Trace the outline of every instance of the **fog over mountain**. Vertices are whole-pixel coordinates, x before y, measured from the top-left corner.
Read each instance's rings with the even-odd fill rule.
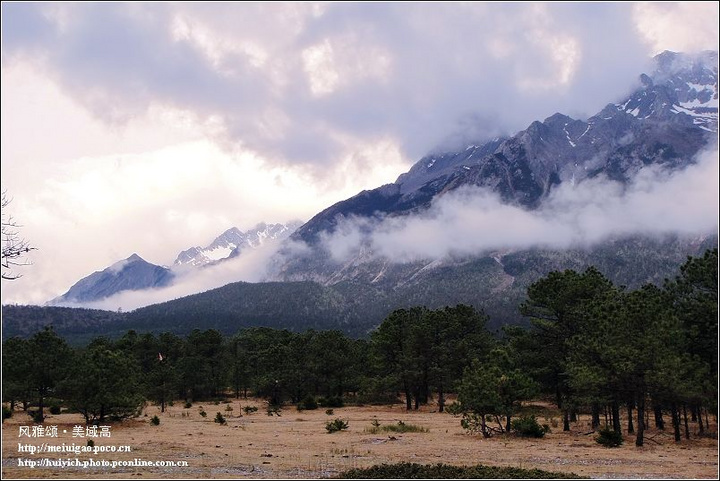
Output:
[[[370,220],[362,217],[343,219],[333,234],[324,234],[322,241],[337,262],[345,261],[364,245],[377,257],[399,261],[432,260],[454,255],[471,255],[499,249],[549,248],[553,249],[586,248],[609,238],[639,234],[660,237],[671,233],[690,234],[716,232],[718,213],[718,150],[702,152],[694,164],[674,175],[657,168],[644,169],[628,186],[605,178],[591,179],[580,184],[563,184],[552,192],[539,209],[531,211],[503,203],[498,194],[483,188],[467,187],[453,191],[435,200],[427,211],[414,215]]]

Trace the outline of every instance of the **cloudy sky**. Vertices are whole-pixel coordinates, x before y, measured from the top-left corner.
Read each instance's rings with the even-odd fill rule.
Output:
[[[22,225],[21,234],[38,250],[31,252],[32,266],[21,269],[22,279],[2,284],[2,303],[42,303],[64,292],[77,280],[135,252],[155,264],[171,264],[180,250],[197,245],[205,246],[231,225],[246,230],[261,221],[305,220],[334,202],[394,180],[425,153],[524,129],[530,122],[560,112],[583,119],[631,91],[652,55],[666,49],[689,52],[718,48],[718,4],[709,2],[663,3],[289,3],[2,3],[2,187],[13,200],[7,211]]]

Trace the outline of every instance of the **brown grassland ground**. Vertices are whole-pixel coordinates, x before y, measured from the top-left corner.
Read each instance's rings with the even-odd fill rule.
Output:
[[[692,438],[676,444],[670,429],[664,432],[648,429],[644,448],[634,447],[634,435],[625,435],[625,443],[619,448],[606,448],[595,443],[589,427],[589,416],[582,415],[569,432],[563,432],[561,424],[541,439],[525,439],[513,436],[496,435],[488,439],[466,433],[460,426],[460,418],[446,413],[436,413],[434,405],[407,412],[402,405],[335,408],[331,416],[323,409],[298,412],[293,405],[285,407],[279,416],[267,416],[263,400],[241,399],[216,405],[212,402],[196,403],[187,410],[179,401],[162,413],[156,405],[146,406],[142,417],[111,425],[111,438],[93,438],[96,446],[130,445],[131,453],[31,454],[18,452],[18,443],[85,446],[88,438],[72,437],[73,425],[83,424],[81,415],[65,413],[48,417],[45,426],[58,425],[59,436],[55,438],[19,438],[19,426],[33,426],[27,414],[17,412],[3,423],[2,442],[2,478],[127,478],[321,478],[334,476],[347,469],[368,467],[383,463],[408,462],[434,464],[510,466],[559,472],[569,472],[593,478],[681,478],[718,479],[718,443],[716,438]],[[147,461],[186,461],[188,467],[65,467],[34,468],[18,466],[20,458],[35,460],[46,458],[116,461],[139,459]],[[369,434],[374,418],[384,425],[396,424],[400,421],[428,428],[429,432]],[[556,411],[537,404],[539,423],[557,424],[559,418]],[[349,421],[349,428],[345,431],[328,434],[324,423],[337,418]],[[241,416],[243,406],[258,406],[258,412]],[[226,417],[227,425],[212,421],[218,411]],[[155,414],[161,419],[157,426],[149,422]],[[711,416],[711,431],[717,434],[717,425]],[[199,414],[201,405],[207,413],[207,418]],[[693,435],[698,427],[691,424]]]

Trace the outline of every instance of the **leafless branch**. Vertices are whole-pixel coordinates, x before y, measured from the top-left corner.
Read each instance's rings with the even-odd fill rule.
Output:
[[[15,267],[31,265],[31,261],[26,256],[31,250],[35,250],[26,240],[20,237],[19,232],[20,225],[16,223],[12,216],[6,213],[6,209],[12,200],[8,195],[6,191],[2,191],[2,229],[1,233],[2,239],[2,279],[7,280],[14,280],[20,278],[22,274],[12,271]]]

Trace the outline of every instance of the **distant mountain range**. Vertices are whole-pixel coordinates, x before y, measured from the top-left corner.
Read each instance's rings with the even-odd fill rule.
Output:
[[[205,248],[195,247],[182,251],[177,257],[172,268],[149,263],[136,254],[124,259],[101,271],[93,273],[77,282],[64,294],[50,301],[48,305],[63,305],[84,304],[101,300],[124,291],[133,291],[165,287],[170,286],[177,276],[174,270],[181,266],[189,266],[199,268],[219,263],[238,256],[245,249],[257,249],[269,243],[281,241],[289,236],[301,223],[296,221],[285,224],[272,224],[260,223],[254,228],[244,232],[235,227],[227,230]]]
[[[718,52],[705,52],[695,57],[666,51],[655,57],[656,71],[641,75],[637,89],[629,97],[608,105],[585,121],[557,113],[511,136],[475,142],[458,151],[436,152],[425,156],[393,183],[359,193],[320,212],[302,226],[261,225],[245,233],[231,228],[205,248],[194,247],[179,254],[173,268],[211,265],[270,239],[283,240],[285,246],[272,261],[269,282],[252,285],[241,283],[134,311],[121,325],[149,329],[205,326],[211,317],[213,326],[226,330],[261,324],[292,329],[335,326],[355,335],[366,333],[394,308],[421,305],[432,307],[465,303],[486,309],[494,325],[522,322],[516,310],[530,284],[552,270],[581,269],[593,264],[615,282],[634,288],[646,282],[661,283],[665,277],[673,277],[688,255],[701,255],[706,248],[718,247],[717,233],[700,232],[688,235],[667,235],[660,239],[638,235],[614,236],[593,246],[562,249],[501,247],[477,253],[404,261],[378,256],[366,242],[340,259],[331,253],[326,242],[348,219],[359,221],[361,235],[371,235],[379,220],[408,218],[428,211],[439,199],[466,188],[483,188],[497,195],[503,203],[531,212],[541,209],[561,185],[582,185],[592,179],[604,178],[628,186],[648,166],[676,173],[691,165],[702,149],[717,148],[718,110]],[[62,298],[84,302],[128,289],[157,287],[172,281],[172,269],[155,266],[134,256],[78,282]],[[293,242],[307,245],[300,255],[289,247]]]

